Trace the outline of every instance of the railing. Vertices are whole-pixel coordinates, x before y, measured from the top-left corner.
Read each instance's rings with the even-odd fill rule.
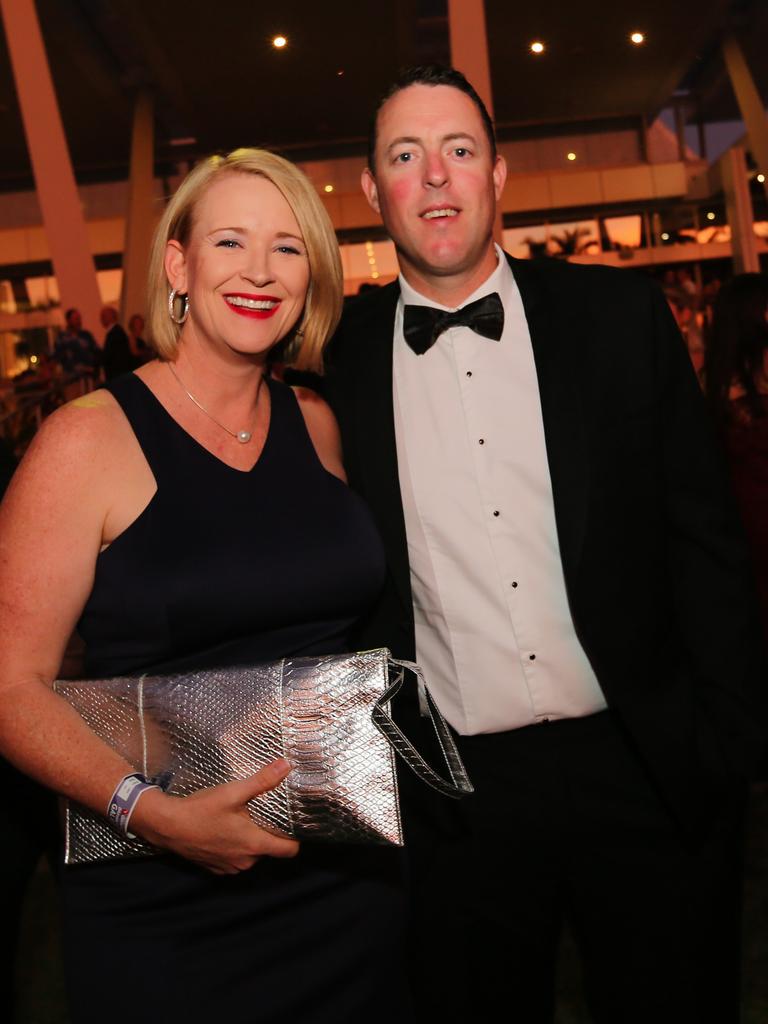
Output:
[[[45,417],[66,402],[83,395],[92,390],[98,383],[91,374],[79,373],[56,378],[43,384],[30,379],[28,386],[25,381],[6,381],[4,391],[0,391],[0,438],[7,448],[18,456],[22,455]]]

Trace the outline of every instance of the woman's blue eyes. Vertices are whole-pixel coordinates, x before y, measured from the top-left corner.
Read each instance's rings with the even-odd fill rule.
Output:
[[[227,238],[219,240],[215,243],[216,247],[220,247],[229,249],[240,248],[242,244],[236,239]],[[297,247],[289,245],[280,245],[275,248],[276,252],[293,255],[301,255],[300,251]]]

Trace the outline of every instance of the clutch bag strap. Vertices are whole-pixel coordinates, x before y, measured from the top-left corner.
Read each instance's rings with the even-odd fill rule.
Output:
[[[396,670],[390,684],[380,697],[375,701],[372,712],[373,723],[386,738],[396,753],[423,782],[442,794],[457,799],[474,792],[449,727],[426,687],[422,670],[416,663],[388,657],[388,667]],[[450,776],[450,781],[442,777],[429,765],[400,728],[393,720],[389,711],[389,703],[403,687],[406,670],[412,672],[418,679],[420,701],[432,723]]]

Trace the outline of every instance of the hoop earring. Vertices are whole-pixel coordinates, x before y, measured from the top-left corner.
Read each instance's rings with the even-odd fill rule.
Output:
[[[172,289],[169,294],[168,303],[168,310],[170,318],[176,325],[182,325],[187,319],[189,312],[189,298],[187,293],[181,294],[175,289]],[[175,301],[178,294],[183,301],[183,311],[180,318],[175,317]]]

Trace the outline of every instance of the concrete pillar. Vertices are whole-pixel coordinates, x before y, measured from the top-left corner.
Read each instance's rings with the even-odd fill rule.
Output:
[[[645,210],[642,215],[642,219],[643,229],[642,233],[643,237],[641,243],[646,248],[650,248],[656,243],[653,237],[651,219],[649,212]]]
[[[39,201],[63,308],[76,307],[82,312],[84,326],[98,336],[101,301],[81,203],[74,176],[35,6],[33,0],[0,0],[0,8]]]
[[[484,0],[448,0],[448,12],[451,58],[452,66],[461,71],[473,86],[483,101],[492,119],[494,115]],[[500,206],[497,211],[494,233],[496,241],[501,245],[502,235],[502,216]]]
[[[658,211],[654,211],[651,215],[651,228],[652,246],[658,246],[662,244],[661,236],[662,232],[661,217]]]
[[[141,92],[136,96],[132,130],[128,204],[126,214],[126,233],[123,258],[123,278],[121,298],[121,320],[125,323],[135,312],[145,315],[146,299],[147,271],[152,234],[160,213],[155,207],[154,190],[154,106],[152,96],[147,92]]]
[[[702,106],[702,101],[699,95],[696,101],[696,122],[698,138],[699,154],[700,159],[707,160],[707,143],[704,116]]]
[[[759,260],[756,239],[753,228],[753,210],[747,173],[744,147],[734,146],[723,155],[720,161],[722,181],[726,202],[727,215],[731,232],[734,273],[759,272]]]
[[[484,0],[448,0],[448,11],[451,57],[452,65],[462,72],[471,83],[484,102],[492,119],[494,114],[487,40]]]
[[[766,176],[764,187],[768,196],[768,121],[764,105],[747,64],[742,48],[734,36],[728,36],[723,43],[723,54],[730,79],[747,131],[751,153],[759,168]]]
[[[21,307],[21,311],[27,311],[30,301],[26,281],[24,278],[15,278],[11,280],[11,285],[14,301],[17,307]]]

